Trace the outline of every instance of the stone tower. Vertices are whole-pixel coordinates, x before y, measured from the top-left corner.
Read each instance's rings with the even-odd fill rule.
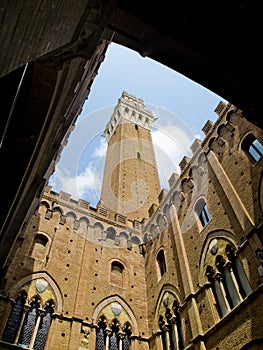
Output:
[[[104,135],[108,142],[108,146],[106,158],[100,205],[115,213],[121,214],[125,216],[130,220],[136,220],[140,221],[145,218],[149,218],[148,210],[154,204],[158,205],[158,196],[160,192],[160,185],[151,135],[151,127],[156,118],[154,116],[151,111],[145,110],[143,100],[123,92],[105,129]]]

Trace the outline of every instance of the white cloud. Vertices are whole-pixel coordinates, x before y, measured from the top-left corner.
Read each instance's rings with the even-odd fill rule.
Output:
[[[155,150],[156,160],[160,178],[161,186],[168,188],[168,181],[172,174],[173,173],[180,173],[179,163],[185,155],[190,156],[190,146],[193,140],[188,133],[174,125],[167,125],[165,126],[161,126],[156,130],[152,130],[152,137]]]
[[[84,146],[71,150],[71,162],[58,164],[53,179],[50,184],[56,192],[64,191],[70,194],[75,199],[84,199],[90,202],[92,206],[96,205],[100,197],[101,187],[105,157],[107,149],[107,143],[105,138],[100,137],[101,133],[99,133],[89,142]],[[195,137],[187,125],[179,118],[168,112],[163,109],[157,108],[157,122],[153,123],[152,136],[161,185],[164,188],[168,188],[168,180],[174,172],[180,174],[179,163],[185,155],[191,157],[190,147]],[[85,149],[85,152],[80,153],[80,149]],[[78,153],[82,156],[77,157]]]
[[[87,200],[93,205],[97,204],[101,188],[101,173],[92,163],[88,163],[84,171],[80,173],[75,176],[71,176],[67,171],[64,171],[59,168],[57,169],[54,177],[52,177],[49,183],[52,187],[54,191],[58,192],[63,191],[70,194],[72,198],[77,199],[81,198]]]
[[[96,147],[94,151],[93,158],[98,158],[105,157],[106,155],[107,147],[107,143],[105,139],[106,138],[101,138],[98,147]]]

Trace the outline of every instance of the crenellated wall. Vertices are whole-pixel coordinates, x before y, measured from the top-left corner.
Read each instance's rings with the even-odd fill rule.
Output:
[[[261,322],[262,309],[262,251],[262,179],[263,157],[253,159],[250,146],[256,140],[263,144],[263,131],[251,124],[234,105],[220,103],[215,110],[219,115],[215,124],[208,120],[203,129],[205,136],[203,141],[195,139],[191,147],[193,154],[191,158],[184,157],[180,163],[181,174],[171,174],[169,189],[160,191],[158,203],[149,208],[149,219],[131,220],[121,213],[112,212],[100,203],[95,209],[82,199],[74,200],[65,192],[55,193],[50,186],[46,187],[39,207],[32,219],[21,231],[19,238],[10,258],[7,272],[1,286],[0,319],[6,320],[16,297],[23,291],[28,302],[37,295],[42,300],[52,302],[54,313],[45,349],[94,349],[99,329],[104,329],[110,338],[113,329],[117,326],[119,340],[127,346],[125,334],[129,334],[129,350],[162,350],[171,343],[179,349],[219,349],[230,350],[259,349],[263,338]],[[5,322],[0,322],[0,335],[4,332]]]

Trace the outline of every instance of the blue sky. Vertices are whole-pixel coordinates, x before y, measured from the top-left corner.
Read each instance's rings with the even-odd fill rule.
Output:
[[[135,96],[144,100],[146,108],[152,110],[157,119],[152,128],[152,135],[159,172],[161,187],[168,189],[168,180],[173,172],[180,173],[178,164],[184,155],[191,157],[190,145],[196,137],[202,140],[204,136],[201,129],[208,119],[215,121],[218,116],[213,112],[220,101],[227,102],[223,98],[176,72],[146,57],[141,57],[138,53],[116,44],[110,44],[105,59],[100,66],[99,73],[92,84],[91,91],[80,115],[58,162],[54,173],[50,179],[49,183],[56,192],[64,191],[70,194],[73,199],[86,199],[94,208],[99,200],[106,148],[106,142],[102,134],[117,102],[123,91]]]

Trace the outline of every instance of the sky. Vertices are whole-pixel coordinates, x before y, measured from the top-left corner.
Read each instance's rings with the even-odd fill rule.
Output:
[[[227,103],[225,99],[169,68],[149,58],[140,56],[137,52],[111,42],[107,50],[105,58],[91,87],[91,91],[84,105],[83,109],[55,167],[55,171],[49,180],[49,184],[55,192],[63,191],[69,193],[73,199],[77,200],[81,198],[89,202],[91,206],[95,208],[99,200],[103,173],[103,169],[107,146],[103,133],[107,123],[111,116],[114,108],[123,91],[142,99],[147,110],[151,110],[157,118],[152,128],[152,136],[161,188],[169,189],[168,181],[172,173],[180,174],[179,164],[183,157],[192,155],[190,147],[195,138],[204,139],[202,128],[207,120],[215,121],[217,117],[214,111],[220,101]]]

